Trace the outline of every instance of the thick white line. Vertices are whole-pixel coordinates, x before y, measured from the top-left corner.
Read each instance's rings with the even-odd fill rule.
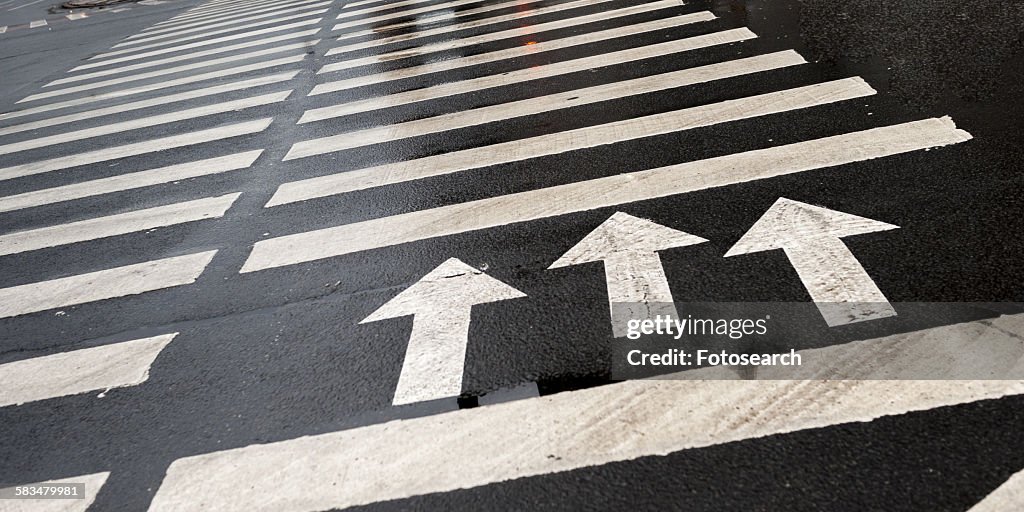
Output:
[[[935,118],[703,160],[446,206],[265,240],[256,243],[241,272],[250,272],[348,254],[427,239],[674,195],[866,160],[961,142],[970,139],[970,134],[956,128],[951,120]]]
[[[660,1],[570,18],[534,25],[524,28],[517,28],[422,45],[410,50],[403,50],[365,57],[350,59],[326,65],[323,69],[336,71],[406,59],[493,41],[535,34],[600,21],[679,6],[678,0],[660,0]],[[332,49],[325,54],[329,56],[344,52],[346,50]]]
[[[983,500],[971,508],[968,512],[1003,512],[1017,510],[1024,510],[1024,471],[1021,471],[1011,476],[1008,480],[983,499]]]
[[[144,231],[151,229],[222,217],[242,193],[235,193],[227,195],[177,203],[80,221],[0,235],[0,256],[14,254]]]
[[[224,84],[206,88],[124,104],[44,119],[27,123],[0,128],[0,135],[6,135],[51,126],[64,125],[79,121],[156,106],[163,105],[257,87],[284,82],[292,79],[299,73],[296,71]]]
[[[324,83],[317,86],[314,90],[319,94],[337,91],[434,73],[451,71],[457,69],[492,62],[587,44],[700,22],[714,20],[715,16],[707,11],[692,14],[661,19],[649,22],[542,42],[535,45],[523,46],[409,67],[381,73],[359,76],[343,80]],[[330,72],[329,68],[325,66],[319,70],[318,74]]]
[[[5,212],[67,201],[172,182],[248,168],[262,154],[263,150],[255,150],[246,152],[132,173],[13,195],[0,198],[0,212]]]
[[[432,21],[436,18],[444,17],[444,19],[448,19],[452,17],[454,13],[453,8],[469,4],[479,3],[479,0],[454,0],[446,2],[413,9],[409,9],[394,13],[389,13],[367,18],[362,18],[336,24],[331,30],[335,31],[355,26],[367,25],[398,18],[402,18],[424,13],[432,13],[425,16],[419,16],[420,19],[426,21]],[[335,18],[339,20],[352,17],[358,14],[367,14],[372,11],[363,11],[363,13],[345,12],[344,11]]]
[[[288,98],[292,90],[279,92],[245,98],[147,117],[138,118],[116,123],[110,123],[91,128],[57,134],[4,145],[0,145],[0,155],[8,154],[76,141],[182,121],[232,112],[254,107],[268,105],[283,101]]]
[[[4,407],[93,391],[135,386],[147,381],[149,369],[157,356],[178,333],[157,336],[43,356],[0,365],[0,407]],[[96,489],[88,489],[89,492],[95,493]]]
[[[405,7],[429,2],[430,0],[402,0],[404,1],[386,3],[386,4],[363,9],[349,9],[353,7],[366,4],[367,2],[346,3],[341,13],[335,19],[344,19],[354,16],[365,15],[376,12],[395,9],[401,7]],[[443,8],[443,4],[433,7],[438,9]],[[408,10],[404,10],[401,12],[408,12]]]
[[[136,70],[215,55],[253,47],[267,45],[289,40],[311,36],[320,31],[319,27],[311,30],[286,34],[265,39],[209,49],[197,52],[190,52],[186,54],[129,65],[70,77],[54,81],[46,85],[46,87],[57,84],[78,81],[84,79],[123,73]],[[316,44],[321,40],[315,39],[307,44]],[[83,68],[77,67],[68,72],[74,72]]]
[[[104,54],[108,56],[113,56],[162,47],[173,44],[178,44],[199,39],[203,39],[211,36],[245,30],[303,18],[311,16],[318,16],[326,13],[328,9],[320,9],[279,17],[269,20],[263,20],[240,26],[223,28],[209,31],[203,30],[200,34],[181,35],[175,34],[164,37],[151,38],[160,41],[134,46],[146,41],[137,41],[130,43],[124,43],[113,46],[116,48],[128,46],[131,47]],[[168,37],[174,37],[174,39],[165,39]]]
[[[86,69],[146,58],[171,53],[217,44],[224,42],[293,29],[318,24],[322,18],[318,18],[285,25],[278,26],[212,39],[205,40],[188,44],[155,50],[142,53],[118,57],[80,66],[76,69]],[[90,58],[89,60],[105,58],[110,54],[106,54]]]
[[[151,261],[41,282],[0,289],[0,318],[12,317],[45,310],[132,295],[193,283],[204,270],[218,251],[214,250],[205,252]]]
[[[191,10],[174,17],[166,21],[155,24],[149,29],[161,28],[186,23],[193,22],[197,20],[214,18],[221,19],[230,17],[234,14],[239,15],[246,15],[256,12],[248,9],[263,9],[272,8],[277,9],[291,5],[295,5],[297,3],[287,0],[261,2],[256,4],[241,1],[230,4],[222,4],[215,6],[206,6],[202,9]],[[239,7],[245,7],[244,12],[240,12]]]
[[[345,45],[341,51],[350,51],[398,42],[405,42],[431,35],[441,34],[503,22],[515,20],[597,4],[598,0],[577,0],[546,7],[533,7],[511,14],[490,17],[480,20],[459,23],[447,26],[357,43]],[[336,39],[342,41],[359,37],[384,34],[401,28],[418,26],[421,22],[415,21],[392,24],[382,27],[376,27],[344,34]],[[453,19],[511,7],[521,7],[523,4],[521,0],[510,1],[457,12],[452,15]]]
[[[698,48],[747,40],[757,36],[746,28],[740,28],[683,39],[565,61],[460,81],[447,83],[383,96],[354,101],[306,111],[298,123],[304,123],[425,101],[514,84],[522,84],[529,81],[558,76],[566,74],[663,56]],[[315,88],[309,95],[319,94]]]
[[[117,90],[105,93],[85,96],[54,103],[45,104],[21,110],[0,114],[0,121],[74,106],[78,106],[104,100],[129,96],[203,81],[256,71],[266,71],[277,66],[301,62],[307,54],[301,54],[267,61],[194,75],[187,76],[177,79],[167,80],[133,88]]]
[[[117,159],[219,140],[260,132],[267,128],[274,118],[265,118],[252,121],[145,141],[126,145],[113,147],[9,167],[0,169],[0,181],[10,179]]]
[[[4,512],[86,512],[94,501],[98,493],[105,483],[110,473],[104,472],[52,480],[37,483],[39,484],[61,484],[84,483],[86,495],[81,499],[66,500],[62,499],[51,499],[26,501],[18,500],[4,500],[0,509]]]
[[[163,38],[176,36],[253,21],[268,18],[272,18],[279,15],[306,9],[329,6],[332,2],[329,0],[308,5],[287,8],[278,11],[226,21],[211,21],[203,23],[199,23],[194,26],[143,33],[128,37],[125,41],[114,46],[114,48],[146,42]]]
[[[809,380],[637,380],[471,409],[187,457],[172,463],[149,508],[150,512],[187,511],[199,502],[212,511],[272,510],[282,512],[302,512],[344,508],[475,487],[521,478],[562,472],[749,439],[855,422],[1024,393],[1022,380],[830,380],[824,374]],[[913,363],[910,355],[921,355],[928,341],[939,337],[965,339],[975,335],[1004,345],[1014,338],[998,328],[1022,333],[1022,318],[1017,316],[937,328],[857,342],[857,355],[872,354],[871,362],[890,369]],[[821,359],[850,352],[848,346],[802,351],[803,359]],[[718,367],[681,373],[693,379],[722,373]],[[1020,368],[1007,372],[1005,378],[1022,379]],[[895,346],[909,350],[885,352]]]
[[[153,33],[160,33],[198,26],[205,24],[229,20],[235,20],[256,14],[265,13],[311,3],[320,0],[309,0],[300,4],[284,1],[264,4],[258,9],[249,10],[248,8],[241,12],[237,9],[228,9],[229,13],[219,14],[210,13],[200,16],[173,18],[167,21],[154,25],[139,33],[136,37],[143,37]]]
[[[774,55],[770,57],[745,59],[730,61],[580,89],[466,110],[392,125],[378,127],[295,143],[283,160],[294,159],[446,131],[591,104],[615,99],[671,89],[774,69],[794,64],[792,57]],[[860,79],[847,79],[809,87],[825,102],[837,97],[850,98],[846,91],[857,91],[856,95],[874,94],[873,90]],[[791,90],[790,94],[803,94],[804,88]]]

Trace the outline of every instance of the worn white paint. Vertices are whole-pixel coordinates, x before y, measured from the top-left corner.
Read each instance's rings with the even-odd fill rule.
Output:
[[[548,268],[552,269],[594,262],[604,262],[606,281],[612,328],[615,337],[625,336],[628,331],[627,327],[630,320],[653,319],[658,316],[678,317],[671,291],[658,251],[705,243],[706,239],[618,211],[575,245]]]
[[[221,196],[188,201],[85,220],[0,235],[0,256],[132,233],[207,219],[222,217],[241,193],[234,193]]]
[[[333,72],[363,66],[380,64],[402,59],[411,58],[509,38],[528,36],[543,32],[578,26],[582,24],[619,18],[680,5],[677,0],[659,0],[659,1],[586,15],[579,16],[518,28],[424,44],[411,49],[358,58],[349,59],[327,65],[322,68]],[[341,49],[331,49],[325,54],[329,56],[341,53]]]
[[[150,366],[165,346],[178,334],[173,333],[153,337],[76,350],[22,360],[0,365],[0,407],[4,407],[86,392],[139,385],[147,380]]]
[[[335,19],[345,19],[353,16],[364,15],[376,12],[395,9],[408,6],[430,2],[432,0],[403,0],[396,2],[387,2],[379,6],[361,9],[354,9],[352,8],[375,2],[379,2],[381,0],[366,0],[362,1],[345,3],[343,10]],[[403,9],[401,12],[407,11],[407,9]]]
[[[779,249],[784,251],[829,327],[894,316],[896,312],[860,263],[841,239],[845,237],[895,229],[897,226],[780,197],[772,206],[725,255],[727,257]]]
[[[141,45],[145,40],[137,41],[115,45],[114,48],[124,48],[105,54],[109,56],[121,55],[139,51],[162,47],[173,44],[178,44],[205,38],[212,36],[260,27],[278,24],[282,22],[305,18],[311,16],[317,16],[326,13],[328,9],[318,9],[316,10],[276,17],[270,20],[262,20],[236,27],[230,27],[211,30],[205,28],[198,34],[190,34],[184,35],[176,34],[153,38],[156,41]],[[175,39],[164,39],[171,36]]]
[[[461,393],[472,306],[480,304],[525,297],[523,293],[493,278],[455,258],[451,258],[390,300],[360,323],[374,322],[388,319],[414,315],[413,326],[393,401],[394,406],[455,396]]]
[[[437,19],[450,19],[455,7],[471,4],[479,3],[479,0],[453,0],[448,2],[437,3],[423,7],[411,9],[405,9],[397,12],[368,17],[364,17],[354,20],[342,22],[332,27],[332,31],[340,30],[355,26],[374,24],[397,18],[402,18],[425,13],[432,13],[426,16],[417,16],[421,19],[433,21]],[[360,12],[343,11],[335,18],[339,20],[349,18],[357,15],[370,13],[381,9],[373,9]]]
[[[36,484],[51,484],[84,483],[86,496],[82,499],[34,499],[0,500],[0,512],[85,512],[90,507],[109,476],[109,472],[97,473],[32,483]]]
[[[951,119],[928,119],[703,160],[446,206],[274,238],[257,242],[241,271],[250,272],[471,231],[690,192],[867,160],[913,151],[963,142],[972,138],[966,131],[956,129]]]
[[[284,18],[277,17],[285,14],[328,6],[333,2],[324,1],[309,5],[297,4],[298,6],[258,15],[245,17],[232,20],[198,23],[190,27],[181,27],[173,29],[167,29],[139,34],[126,38],[124,42],[117,44],[114,48],[129,46],[170,37],[180,36],[197,32],[202,32],[209,37],[212,33],[207,30],[223,27],[232,27],[231,30],[241,30],[244,26],[234,26],[240,23],[246,23],[271,18],[277,22],[284,21]],[[322,9],[316,13],[322,13],[327,11]]]
[[[55,308],[138,294],[192,283],[198,278],[217,252],[217,250],[167,258],[61,278],[0,289],[0,318],[12,317]]]
[[[283,160],[289,160],[413,137],[485,124],[649,93],[734,77],[777,68],[792,61],[788,54],[775,58],[730,61],[616,82],[482,107],[385,126],[356,131],[295,143]],[[779,96],[788,97],[812,96],[818,104],[870,95],[876,92],[860,78],[850,78],[781,92]],[[749,114],[750,108],[735,106],[732,110],[721,111],[724,118],[735,118],[737,114]],[[780,106],[769,101],[761,109]]]
[[[1021,471],[1011,476],[1005,483],[1000,486],[980,502],[971,508],[968,512],[1003,512],[1024,510],[1024,471]]]
[[[35,28],[43,27],[48,25],[48,23],[45,19],[43,20],[38,20],[30,22],[29,27],[30,29]]]
[[[1024,393],[1024,366],[1019,365],[993,378],[1018,380],[830,380],[827,375],[810,380],[709,380],[729,377],[730,368],[685,371],[678,380],[639,380],[371,426],[183,458],[172,463],[150,506],[150,512],[186,511],[201,503],[210,510],[235,511],[307,512],[350,507],[474,487],[755,438],[855,422]],[[853,355],[896,373],[905,365],[915,366],[935,338],[982,337],[995,343],[1020,345],[1017,337],[1024,332],[1024,319],[1019,315],[986,321],[942,327],[860,342]],[[801,351],[806,360],[828,360],[850,352],[846,346]],[[956,370],[956,359],[938,359],[936,371]]]

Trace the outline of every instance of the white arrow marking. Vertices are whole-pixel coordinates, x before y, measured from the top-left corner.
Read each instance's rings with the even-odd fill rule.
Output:
[[[787,199],[781,197],[727,253],[725,257],[778,249],[783,249],[829,327],[894,316],[896,312],[857,259],[842,241],[844,237],[894,229],[898,226]]]
[[[473,305],[524,297],[523,293],[454,258],[450,258],[410,287],[399,294],[361,322],[365,323],[415,314],[412,331],[394,398],[393,404],[398,405],[455,396],[461,393],[464,363]]]
[[[614,337],[626,336],[629,319],[652,319],[658,315],[677,317],[670,288],[657,251],[703,243],[708,240],[618,211],[551,265],[549,269],[600,261],[604,261]]]

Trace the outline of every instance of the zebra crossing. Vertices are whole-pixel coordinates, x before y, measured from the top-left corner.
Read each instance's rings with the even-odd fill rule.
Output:
[[[281,289],[288,299],[319,294],[291,272],[328,276],[360,301],[362,318],[378,306],[372,293],[407,288],[409,280],[391,272],[387,250],[414,254],[413,270],[454,258],[469,236],[492,237],[489,247],[499,253],[510,228],[528,230],[555,220],[589,232],[581,216],[663,200],[684,202],[693,195],[769,181],[854,172],[861,165],[954,150],[973,138],[950,117],[864,114],[864,107],[880,95],[869,79],[825,73],[796,48],[783,47],[703,2],[672,0],[359,0],[210,0],[130,36],[42,85],[0,114],[0,219],[0,268],[10,268],[0,285],[0,322],[12,328],[5,342],[25,343],[0,360],[0,414],[49,405],[65,398],[145,393],[165,353],[196,350],[189,331],[214,320],[236,299],[254,310],[279,308],[281,299],[264,290]],[[354,506],[549,474],[705,446],[1024,393],[1016,379],[981,384],[881,382],[850,386],[811,375],[795,392],[816,398],[807,414],[772,416],[754,427],[731,429],[716,415],[744,396],[771,403],[795,391],[790,385],[722,382],[631,382],[524,400],[467,414],[450,413],[306,437],[267,435],[276,442],[177,452],[148,509],[156,511],[194,509],[199,501],[216,510],[315,510]],[[690,141],[704,130],[727,130],[757,122],[757,143],[736,143],[725,152],[674,146],[625,169],[600,158],[664,140]],[[107,482],[130,477],[114,466],[68,474],[14,475],[21,481],[87,481],[94,484],[85,507],[119,508]],[[692,406],[716,393],[719,406],[668,430],[652,411],[693,394]],[[608,417],[659,432],[650,438],[592,432],[582,437],[557,425],[598,423]],[[449,440],[481,430],[489,433],[458,450],[409,450],[431,436]],[[534,450],[497,451],[515,421],[537,415],[519,435],[549,434],[517,442]],[[74,315],[66,340],[33,340],[32,328]],[[418,470],[437,460],[464,469],[427,481]],[[206,311],[171,324],[148,320],[178,310]],[[464,196],[439,194],[436,187],[472,190],[491,180],[500,185]],[[613,410],[604,407],[637,393],[654,399]],[[145,322],[118,329],[123,311],[135,311]],[[416,244],[428,243],[453,251],[439,260]],[[786,130],[801,116],[813,118],[805,132]],[[937,326],[928,336],[981,327]],[[577,160],[589,163],[558,170],[553,163]],[[47,266],[57,250],[70,265]],[[370,470],[337,453],[356,453]],[[264,486],[242,496],[250,478]],[[540,286],[517,292],[527,303]],[[379,261],[368,266],[351,259],[364,256]],[[1000,320],[1015,329],[1018,316]],[[860,340],[885,345],[891,338]],[[531,264],[549,256],[528,254]],[[278,478],[291,487],[281,494]]]

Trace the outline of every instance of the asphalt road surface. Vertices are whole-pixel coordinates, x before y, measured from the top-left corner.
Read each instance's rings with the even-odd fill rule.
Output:
[[[1016,2],[827,0],[361,0],[157,0],[69,12],[50,2],[0,1],[0,235],[0,489],[0,510],[834,510],[980,511],[1024,509],[1024,184],[1021,146],[1024,129],[1024,5]],[[734,353],[794,353],[804,357],[801,368],[714,366],[647,368],[670,379],[628,380],[621,371],[631,330],[665,312],[675,318],[726,313],[733,319],[765,320],[769,336],[723,340]],[[44,483],[80,491],[80,499],[8,499],[21,485]]]

